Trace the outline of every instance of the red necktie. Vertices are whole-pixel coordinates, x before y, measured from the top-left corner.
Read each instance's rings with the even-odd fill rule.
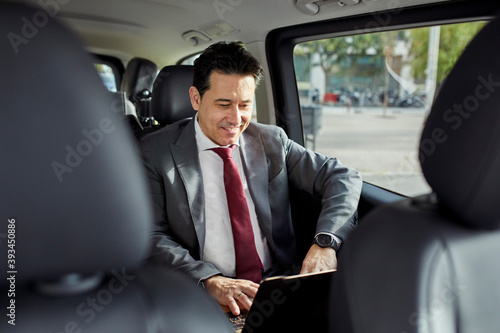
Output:
[[[236,277],[240,279],[246,279],[259,283],[262,278],[262,272],[263,266],[256,249],[252,225],[241,178],[235,161],[232,159],[231,154],[236,145],[233,145],[228,148],[217,148],[211,149],[215,152],[223,159],[224,165],[224,183],[232,229],[236,261]]]

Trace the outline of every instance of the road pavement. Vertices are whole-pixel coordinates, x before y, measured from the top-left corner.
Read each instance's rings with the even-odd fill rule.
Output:
[[[323,106],[322,113],[321,129],[316,138],[316,146],[315,150],[329,156],[336,156],[345,164],[353,167],[360,171],[365,181],[381,186],[406,195],[418,195],[431,191],[422,175],[418,159],[418,148],[419,140],[426,116],[426,110],[422,108],[389,108],[384,112],[383,107],[354,108]],[[307,147],[312,149],[312,143],[308,142]]]

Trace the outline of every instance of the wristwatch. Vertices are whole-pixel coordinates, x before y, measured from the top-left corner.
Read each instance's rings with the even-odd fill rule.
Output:
[[[336,241],[335,237],[333,237],[333,235],[326,233],[319,233],[314,237],[313,244],[316,244],[322,248],[330,247],[334,249],[336,251],[338,251],[340,247],[340,243]]]

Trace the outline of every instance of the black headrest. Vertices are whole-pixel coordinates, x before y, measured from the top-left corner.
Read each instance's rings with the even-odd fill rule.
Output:
[[[193,117],[196,113],[191,104],[189,94],[189,89],[192,85],[193,81],[193,66],[189,65],[166,66],[161,70],[156,79],[154,85],[152,99],[152,110],[154,118],[162,125],[167,125],[185,118]]]
[[[484,27],[466,48],[444,83],[433,105],[422,135],[420,145],[420,162],[426,179],[442,203],[459,215],[471,226],[484,229],[495,229],[500,227],[500,205],[498,201],[500,194],[500,45],[497,38],[500,34],[500,19],[497,18]]]
[[[134,103],[137,98],[138,94],[144,90],[152,91],[154,81],[158,72],[158,68],[156,64],[149,60],[137,57],[130,60],[124,73],[120,90],[125,92],[128,99]]]
[[[0,205],[2,220],[0,234],[8,234],[8,230],[15,230],[15,269],[19,269],[17,280],[31,281],[56,278],[73,273],[87,274],[137,265],[147,255],[152,216],[142,169],[132,136],[120,116],[112,111],[113,105],[111,97],[100,80],[90,57],[80,44],[78,38],[39,8],[29,8],[18,4],[2,3],[0,7],[0,33],[3,37],[0,42],[0,70],[2,78],[0,97],[2,102],[0,128],[0,150],[2,154],[0,168]],[[7,255],[7,242],[1,240],[0,251]],[[1,266],[4,273],[7,269],[5,259]],[[9,282],[2,278],[2,284]]]

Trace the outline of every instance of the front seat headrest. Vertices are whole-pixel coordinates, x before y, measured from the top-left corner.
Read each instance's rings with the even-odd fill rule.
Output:
[[[500,19],[495,19],[481,30],[467,47],[446,79],[432,107],[421,137],[419,157],[425,178],[443,204],[448,207],[471,226],[484,229],[495,229],[500,227],[500,206],[497,201],[500,196],[500,46],[497,41],[500,30]],[[487,53],[476,51],[488,49]]]
[[[51,279],[74,273],[86,274],[137,265],[147,256],[152,216],[142,169],[133,139],[120,115],[113,113],[113,102],[97,73],[90,57],[81,46],[77,37],[44,12],[16,4],[2,3],[0,13],[0,33],[3,37],[0,43],[2,86],[0,97],[2,101],[2,119],[0,123],[2,162],[0,168],[0,205],[2,218],[14,220],[16,239],[16,262],[22,272],[17,279],[25,281]],[[7,233],[7,223],[2,223],[0,233]]]
[[[138,98],[138,96],[143,90],[152,91],[154,81],[158,72],[158,68],[156,64],[149,60],[137,57],[131,59],[127,65],[122,81],[120,90],[125,92],[127,97],[131,102],[135,103]]]
[[[154,117],[162,126],[170,124],[182,119],[193,117],[196,113],[191,104],[189,94],[189,89],[192,85],[193,81],[193,66],[189,65],[175,65],[173,66],[167,66],[162,69],[155,80],[152,97],[152,112]]]

